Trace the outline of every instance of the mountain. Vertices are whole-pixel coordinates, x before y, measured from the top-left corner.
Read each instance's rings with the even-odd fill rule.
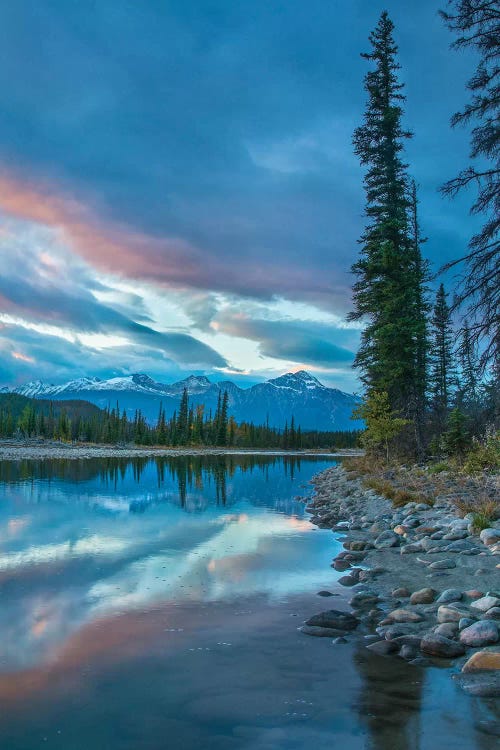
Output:
[[[351,421],[350,416],[358,401],[357,397],[334,388],[327,387],[305,370],[294,373],[289,373],[245,389],[239,387],[230,381],[214,383],[204,376],[193,375],[172,384],[166,384],[155,381],[146,374],[136,374],[104,380],[94,377],[82,377],[60,385],[46,384],[39,380],[14,388],[11,392],[37,399],[84,400],[103,408],[118,404],[131,418],[139,408],[149,422],[156,420],[161,402],[168,418],[178,408],[183,389],[187,388],[191,405],[204,404],[206,411],[215,411],[220,393],[227,389],[229,400],[229,411],[237,421],[251,421],[257,424],[269,421],[270,426],[283,427],[293,414],[296,425],[303,429],[332,430],[350,430],[362,427],[360,421]],[[11,389],[1,389],[1,393]]]

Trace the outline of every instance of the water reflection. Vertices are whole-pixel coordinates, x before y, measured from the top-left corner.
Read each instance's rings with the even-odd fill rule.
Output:
[[[308,479],[329,462],[272,456],[183,456],[178,458],[0,463],[5,499],[0,506],[0,592],[2,596],[0,623],[4,637],[0,642],[0,665],[5,671],[24,669],[52,658],[75,633],[97,620],[110,619],[130,611],[174,604],[230,601],[242,596],[265,595],[277,599],[314,587],[325,574],[336,543],[331,534],[311,533],[314,529],[304,518],[304,504],[294,497],[309,491]]]

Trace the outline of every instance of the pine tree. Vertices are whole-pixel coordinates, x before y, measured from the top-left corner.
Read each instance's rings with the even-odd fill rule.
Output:
[[[455,381],[455,370],[453,360],[453,338],[451,320],[451,311],[447,301],[447,295],[442,282],[436,294],[436,302],[433,310],[432,323],[431,368],[430,376],[431,402],[433,410],[438,420],[439,428],[443,428],[445,423],[452,396],[453,385]]]
[[[220,403],[219,416],[217,426],[217,437],[216,444],[221,446],[226,445],[227,439],[228,415],[228,393],[225,389]]]
[[[384,11],[375,30],[370,36],[372,51],[362,56],[375,65],[365,78],[365,88],[369,96],[363,124],[354,133],[354,150],[366,172],[364,179],[368,224],[361,238],[361,256],[352,269],[357,278],[353,288],[355,309],[348,318],[366,321],[355,363],[368,392],[374,390],[387,393],[391,408],[413,419],[421,419],[423,392],[423,348],[425,344],[423,269],[420,253],[421,240],[416,219],[416,190],[412,204],[406,163],[402,160],[403,143],[411,135],[402,125],[403,86],[398,79],[397,47],[393,38],[393,24]],[[414,221],[414,238],[411,234],[412,209]]]
[[[463,326],[459,351],[461,370],[461,385],[460,389],[461,393],[460,401],[467,407],[477,408],[479,400],[479,379],[478,375],[480,370],[476,347],[472,337],[467,321],[465,321]]]
[[[491,364],[494,368],[500,365],[500,140],[499,113],[500,91],[500,5],[498,0],[449,0],[450,11],[441,11],[441,15],[450,30],[458,35],[452,47],[459,49],[472,48],[479,56],[479,63],[467,86],[472,95],[470,101],[461,112],[456,113],[451,120],[452,127],[474,123],[471,135],[471,164],[443,186],[442,190],[445,195],[454,196],[461,191],[474,186],[477,190],[477,197],[470,210],[473,215],[486,214],[486,219],[480,231],[470,239],[468,254],[448,264],[444,268],[449,268],[465,260],[466,270],[456,304],[468,303],[471,335],[475,343],[483,341],[481,360],[482,367]]]
[[[179,408],[179,412],[177,418],[176,432],[177,434],[177,442],[181,445],[185,445],[188,441],[188,412],[189,414],[188,395],[187,388],[184,388]]]

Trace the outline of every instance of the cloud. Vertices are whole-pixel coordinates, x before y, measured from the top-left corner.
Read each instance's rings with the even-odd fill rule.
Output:
[[[232,336],[244,337],[257,342],[262,356],[326,368],[350,368],[354,358],[354,352],[349,346],[355,347],[358,331],[351,329],[341,329],[327,323],[310,321],[253,319],[242,313],[223,312],[217,316],[215,324],[218,330]]]

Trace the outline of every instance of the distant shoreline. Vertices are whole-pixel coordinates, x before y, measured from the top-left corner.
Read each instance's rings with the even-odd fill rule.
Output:
[[[64,459],[111,458],[156,457],[169,457],[215,455],[229,455],[233,456],[256,455],[308,457],[317,457],[330,458],[363,455],[363,452],[353,449],[342,449],[332,452],[326,450],[298,450],[264,449],[257,448],[251,449],[212,447],[198,447],[175,448],[163,447],[102,445],[94,444],[68,444],[46,441],[42,442],[5,440],[0,442],[0,461],[29,459],[36,460]]]

